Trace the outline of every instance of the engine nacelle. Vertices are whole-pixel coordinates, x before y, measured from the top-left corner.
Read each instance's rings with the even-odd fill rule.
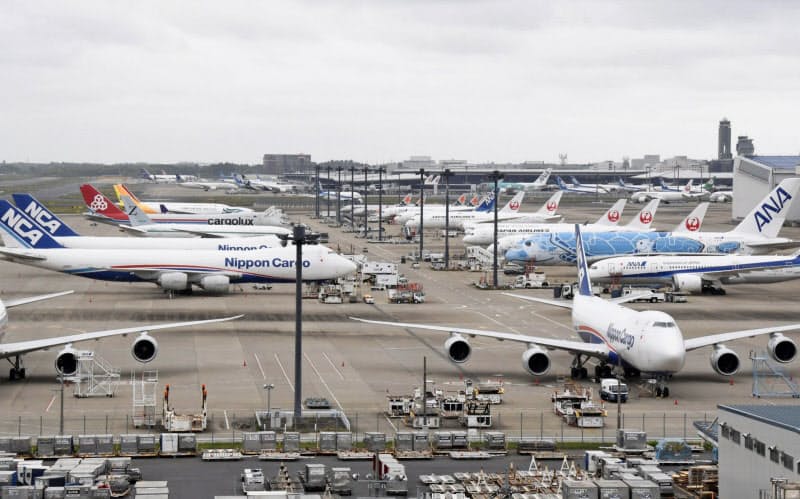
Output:
[[[471,354],[471,347],[467,339],[462,336],[454,333],[444,344],[444,349],[451,361],[458,363],[463,363],[467,361]]]
[[[797,352],[797,347],[794,341],[780,333],[774,333],[770,335],[770,339],[768,343],[768,352],[771,358],[776,361],[782,363],[787,363],[793,360]]]
[[[78,352],[70,346],[68,345],[57,354],[55,361],[55,368],[58,374],[61,374],[65,376],[73,376],[77,371],[77,360]]]
[[[691,293],[698,293],[702,291],[702,278],[696,274],[677,274],[673,276],[673,286],[676,291],[681,291]]]
[[[649,200],[649,196],[645,195],[635,195],[632,200],[637,203],[644,203],[648,201]]]
[[[522,364],[524,369],[531,375],[538,376],[546,374],[549,370],[551,366],[550,358],[547,352],[537,345],[531,345],[522,355]]]
[[[169,291],[181,291],[185,290],[189,287],[187,274],[180,272],[169,272],[167,273],[163,273],[158,276],[157,283],[162,288]]]
[[[224,275],[211,275],[209,276],[204,276],[200,281],[199,285],[205,290],[211,293],[221,294],[225,294],[229,292],[230,278]]]
[[[710,360],[712,368],[719,374],[725,376],[730,376],[735,374],[740,369],[740,360],[738,355],[732,350],[722,345],[719,345],[714,347]]]
[[[139,362],[144,363],[148,363],[156,358],[158,351],[158,344],[155,339],[146,333],[143,333],[137,337],[132,346],[131,351],[132,357]]]

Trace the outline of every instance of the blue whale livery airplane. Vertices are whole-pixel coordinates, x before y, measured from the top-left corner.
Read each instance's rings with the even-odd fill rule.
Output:
[[[530,374],[537,377],[546,374],[552,366],[548,350],[561,350],[573,354],[571,373],[573,378],[585,378],[589,375],[585,365],[589,359],[596,359],[595,377],[609,377],[614,365],[620,365],[628,376],[645,375],[657,380],[657,396],[669,397],[667,380],[684,367],[687,352],[706,347],[713,347],[710,361],[712,369],[722,376],[731,376],[739,370],[740,362],[738,355],[725,345],[735,340],[769,334],[768,351],[773,360],[783,363],[791,362],[797,354],[796,342],[782,333],[800,329],[800,323],[728,332],[685,339],[675,320],[667,313],[651,310],[639,311],[621,305],[642,296],[634,294],[610,301],[593,295],[591,281],[579,225],[575,225],[575,236],[577,252],[578,292],[572,301],[545,299],[527,295],[505,294],[524,300],[571,309],[572,328],[582,341],[531,336],[523,334],[445,326],[370,320],[353,318],[362,322],[394,327],[430,330],[450,334],[443,347],[451,362],[466,363],[472,352],[467,336],[519,342],[526,348],[522,355],[522,366]]]
[[[595,232],[586,235],[584,242],[587,257],[591,262],[606,257],[636,254],[669,253],[765,254],[780,249],[800,247],[800,242],[777,237],[800,187],[800,178],[790,178],[784,180],[769,193],[751,211],[734,229],[724,232],[642,232],[635,231]],[[542,265],[556,265],[575,262],[576,256],[575,234],[570,232],[533,234],[505,253],[506,260],[518,262],[534,261]]]

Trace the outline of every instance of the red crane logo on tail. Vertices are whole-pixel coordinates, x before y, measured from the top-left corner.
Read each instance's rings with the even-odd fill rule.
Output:
[[[518,210],[520,207],[520,203],[515,201],[513,201],[509,203],[509,208],[514,211]]]
[[[558,205],[556,202],[552,201],[547,203],[546,208],[548,212],[554,212],[557,210],[558,206]]]
[[[690,231],[696,231],[700,229],[701,223],[698,217],[690,217],[686,219],[685,225],[686,229]]]
[[[610,222],[617,222],[620,218],[620,212],[617,210],[610,210],[608,213],[607,217]]]
[[[645,224],[649,224],[653,221],[653,217],[652,213],[648,211],[645,211],[640,214],[639,218],[641,223]]]

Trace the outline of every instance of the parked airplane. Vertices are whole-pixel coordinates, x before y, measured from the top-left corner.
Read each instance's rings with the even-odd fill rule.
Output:
[[[418,220],[423,207],[419,201],[417,204],[394,208],[389,210],[391,220],[395,223],[404,225],[411,220]],[[466,205],[454,203],[450,205],[449,210],[451,213],[460,212],[488,212],[494,209],[494,198],[491,194],[477,199],[477,203]],[[435,213],[444,216],[446,210],[444,204],[426,202],[424,205],[424,214],[429,215]],[[385,218],[387,213],[384,213]]]
[[[22,305],[49,299],[72,293],[72,291],[56,293],[12,300],[0,300],[0,359],[7,359],[12,366],[9,372],[10,381],[26,378],[27,373],[23,361],[24,355],[37,351],[50,349],[55,347],[64,346],[56,355],[55,366],[57,373],[67,376],[74,375],[77,370],[77,351],[71,347],[73,343],[121,335],[138,334],[131,347],[131,355],[137,361],[147,363],[155,359],[158,352],[158,343],[149,333],[157,330],[209,324],[233,320],[242,317],[242,315],[216,319],[173,323],[167,323],[74,334],[63,336],[7,343],[3,343],[8,324],[8,316],[7,309]]]
[[[25,218],[11,216],[6,211],[0,221],[0,227],[19,243],[23,248],[0,248],[0,254],[17,263],[93,279],[122,282],[152,282],[167,292],[190,293],[194,285],[212,293],[227,293],[231,283],[294,282],[296,256],[294,247],[254,248],[250,247],[230,248],[226,251],[212,250],[138,250],[116,249],[76,249],[66,248],[44,231],[32,227]],[[356,264],[321,245],[310,245],[303,248],[303,279],[309,281],[332,280],[355,272]]]
[[[276,235],[230,238],[224,240],[192,237],[188,233],[174,237],[145,238],[95,236],[81,236],[29,194],[13,194],[17,208],[4,200],[0,200],[0,219],[5,220],[14,225],[24,223],[31,228],[46,232],[65,248],[146,250],[155,249],[212,250],[226,251],[244,248],[254,250],[279,246],[281,242]],[[21,247],[21,242],[3,230],[0,234],[6,247]],[[65,235],[58,235],[59,231]]]
[[[572,181],[572,187],[577,188],[582,188],[589,189],[593,192],[597,191],[602,193],[606,192],[610,192],[618,190],[619,184],[615,183],[610,184],[584,183],[579,182],[574,176],[570,176],[570,180]]]
[[[639,184],[633,184],[627,183],[620,177],[614,189],[609,188],[608,190],[632,192],[638,192],[646,190],[646,186]]]
[[[234,183],[222,181],[213,181],[204,179],[190,180],[185,179],[179,174],[175,177],[177,177],[178,186],[186,188],[201,189],[207,192],[219,189],[220,190],[235,190],[240,187]]]
[[[644,207],[624,226],[615,225],[610,222],[615,219],[619,220],[621,216],[621,210],[617,213],[614,207],[624,199],[619,201],[593,224],[583,224],[581,229],[585,232],[640,231],[647,231],[652,230],[652,226],[659,202],[658,200],[653,200]],[[505,254],[508,250],[521,245],[531,236],[536,234],[568,232],[575,225],[570,223],[560,223],[556,224],[540,224],[533,233],[504,236],[498,240],[498,254]],[[490,252],[494,250],[493,245],[487,248]]]
[[[275,177],[270,177],[263,179],[258,176],[254,178],[250,178],[243,175],[236,174],[234,177],[238,186],[248,189],[253,190],[268,191],[281,193],[288,192],[293,192],[298,190],[302,185],[282,181]]]
[[[185,180],[195,180],[198,178],[194,175],[167,174],[162,171],[162,174],[151,174],[146,168],[140,168],[140,174],[141,178],[157,183],[175,183],[179,182],[179,178],[183,178]]]
[[[521,191],[532,192],[544,189],[552,172],[552,168],[548,168],[532,182],[508,182],[502,181],[498,184],[499,192],[502,194],[512,194]]]
[[[800,178],[790,178],[784,180],[753,208],[738,226],[727,232],[699,232],[690,231],[678,233],[672,232],[596,232],[586,235],[584,242],[588,258],[593,261],[606,257],[643,253],[721,253],[762,254],[778,249],[797,248],[800,243],[777,236],[800,188]],[[525,239],[524,243],[506,252],[505,260],[526,262],[533,260],[538,264],[554,265],[573,262],[575,258],[575,241],[574,234],[563,232],[548,234],[536,234]]]
[[[667,204],[674,202],[682,202],[687,200],[687,195],[690,193],[692,181],[690,179],[685,187],[676,190],[670,188],[662,187],[662,190],[649,190],[634,192],[630,197],[631,201],[638,203],[642,203],[647,202],[653,199],[658,199]],[[663,184],[663,179],[660,180]]]
[[[251,212],[220,214],[153,214],[150,218],[153,223],[198,225],[198,227],[219,226],[245,226],[268,225],[280,225],[287,222],[282,217],[266,210],[265,212]],[[114,224],[131,224],[128,215],[90,184],[83,184],[80,188],[83,198],[91,213],[86,216],[94,220]],[[130,205],[136,204],[131,201]]]
[[[557,219],[561,217],[557,215],[553,215],[546,211],[541,213],[523,215],[518,212],[525,192],[523,191],[516,194],[503,208],[498,211],[498,220],[510,220],[524,217],[536,217],[540,220]],[[467,211],[457,211],[449,214],[449,227],[455,229],[463,229],[466,223],[476,223],[484,221],[489,221],[495,219],[492,211],[481,211],[469,210]],[[423,225],[427,228],[445,228],[446,224],[446,217],[444,211],[436,211],[430,214],[426,211],[424,214]],[[420,219],[419,214],[413,219],[409,220],[405,223],[405,227],[410,230],[416,230],[419,225]],[[544,210],[547,210],[547,203],[544,204]]]
[[[581,194],[602,194],[607,192],[603,189],[598,186],[589,188],[590,187],[583,187],[575,184],[571,185],[566,184],[561,178],[560,176],[556,176],[556,182],[560,190],[567,192]]]
[[[595,370],[595,378],[609,377],[614,365],[624,368],[626,376],[646,375],[657,381],[656,395],[660,397],[669,397],[670,393],[667,380],[684,367],[687,352],[706,347],[713,347],[710,360],[712,368],[720,375],[731,376],[738,371],[741,363],[737,354],[724,344],[735,340],[769,334],[768,351],[771,357],[778,362],[787,363],[794,359],[798,350],[795,341],[781,333],[800,329],[800,324],[793,324],[735,331],[686,339],[672,317],[661,311],[638,311],[621,305],[640,297],[637,293],[609,301],[594,295],[579,225],[575,225],[575,237],[577,250],[578,292],[572,301],[545,299],[527,295],[505,294],[526,300],[571,309],[573,330],[583,341],[538,337],[521,334],[446,326],[369,320],[357,318],[352,319],[365,323],[404,328],[415,328],[450,333],[443,348],[452,362],[465,363],[473,351],[466,337],[482,337],[519,342],[526,346],[522,359],[523,368],[530,374],[538,377],[547,373],[552,365],[548,350],[563,350],[574,355],[571,371],[572,378],[585,378],[589,375],[585,365],[591,357],[598,360]]]
[[[670,285],[677,291],[696,293],[726,294],[722,286],[727,284],[776,283],[800,278],[800,252],[790,256],[716,255],[669,255],[629,256],[609,258],[593,263],[590,268],[590,274],[594,282],[603,283],[619,282],[627,284],[648,285]]]
[[[134,204],[138,205],[143,212],[150,214],[218,214],[241,213],[249,213],[255,211],[250,208],[234,206],[221,203],[193,203],[187,202],[153,201],[147,202],[139,200],[124,184],[114,184],[113,187],[120,205],[124,210],[125,206],[122,202],[121,195],[128,195]]]
[[[713,202],[724,203],[731,202],[733,198],[733,194],[732,190],[721,190],[713,192],[709,195],[709,201]]]

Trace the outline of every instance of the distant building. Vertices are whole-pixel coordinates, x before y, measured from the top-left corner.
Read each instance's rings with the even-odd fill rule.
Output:
[[[311,156],[306,154],[264,154],[263,159],[263,164],[266,174],[299,173],[310,173],[312,170]]]
[[[734,219],[740,219],[747,215],[762,198],[785,178],[800,176],[800,156],[767,156],[754,155],[750,156],[738,156],[734,159],[732,215]],[[800,222],[800,205],[794,204],[787,216],[787,221]]]
[[[402,161],[398,166],[403,169],[414,170],[418,170],[421,168],[426,169],[433,169],[437,168],[436,161],[429,156],[411,156],[408,160]]]
[[[737,155],[742,156],[751,156],[755,154],[754,144],[752,139],[746,136],[739,136],[737,142],[736,149]]]
[[[771,479],[785,479],[789,482],[800,482],[800,405],[719,405],[719,497],[732,498],[748,498],[771,497],[763,494],[772,488]]]
[[[719,123],[718,138],[718,160],[728,160],[732,159],[731,142],[731,126],[730,122],[727,118],[723,118]]]

